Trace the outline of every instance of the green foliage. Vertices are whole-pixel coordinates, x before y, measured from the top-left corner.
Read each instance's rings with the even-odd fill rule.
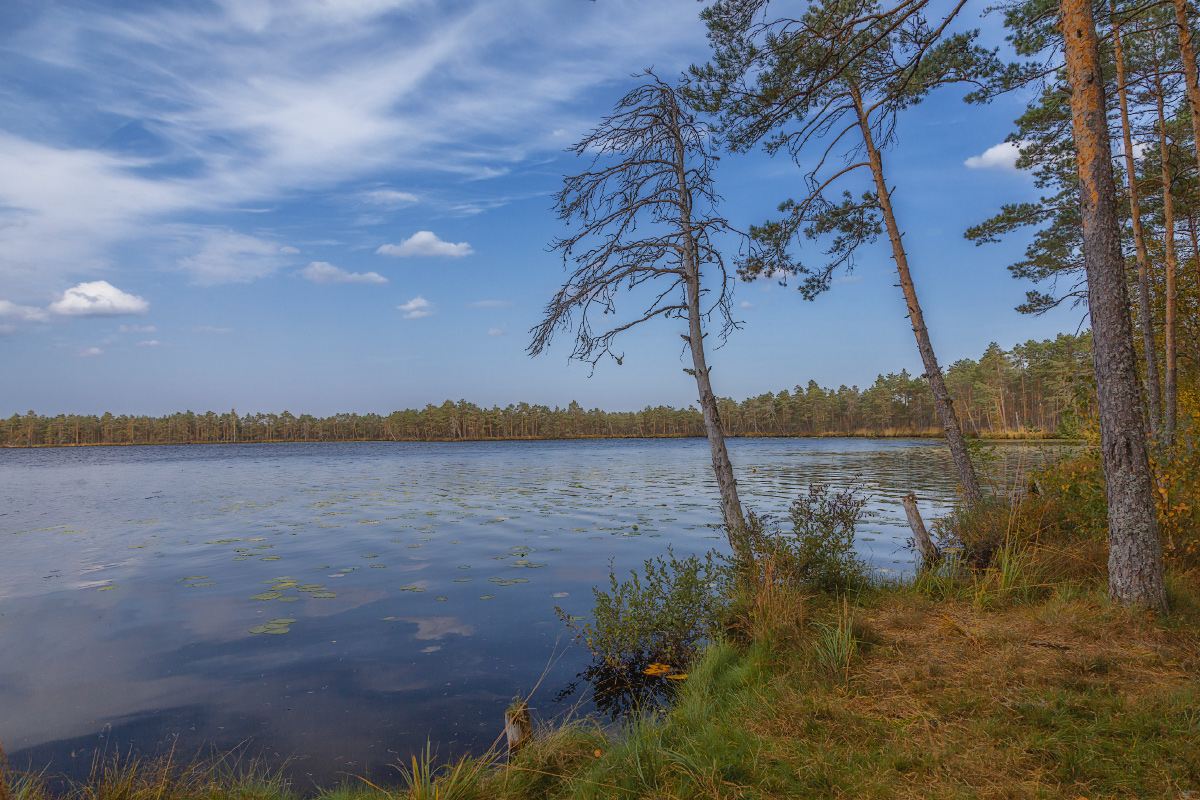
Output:
[[[478,797],[478,785],[485,774],[491,770],[493,763],[490,752],[481,758],[461,757],[454,763],[438,766],[431,744],[427,743],[425,749],[411,757],[411,767],[400,764],[399,768],[406,788],[406,800],[465,800]]]
[[[844,599],[835,623],[817,623],[820,633],[813,642],[814,654],[819,667],[829,673],[848,676],[850,667],[858,651],[858,641],[854,632],[854,620],[848,601]]]
[[[679,560],[668,547],[668,554],[644,561],[644,573],[631,571],[629,580],[619,581],[615,573],[610,572],[609,591],[593,587],[594,601],[593,618],[580,629],[561,611],[557,610],[579,634],[591,651],[611,665],[639,662],[684,665],[715,632],[723,601],[715,590],[718,576],[712,553],[702,559],[695,555]]]
[[[556,607],[556,612],[593,654],[593,662],[579,677],[592,685],[597,708],[617,718],[666,701],[672,694],[675,681],[668,674],[680,674],[718,631],[728,601],[720,589],[722,575],[712,553],[678,559],[669,547],[667,555],[645,560],[643,572],[631,571],[629,580],[619,580],[615,572],[610,572],[608,592],[599,587],[593,588],[594,602],[591,620],[583,622]],[[671,670],[646,672],[651,665],[667,665]],[[560,693],[560,698],[575,691],[577,682]]]
[[[751,513],[745,530],[730,532],[734,554],[729,565],[734,581],[760,583],[763,567],[769,564],[775,580],[799,584],[814,590],[826,592],[841,592],[862,587],[868,583],[867,567],[854,550],[855,528],[868,499],[858,488],[832,492],[827,484],[814,483],[810,485],[806,494],[793,502],[789,514],[793,529],[787,534],[768,520]]]

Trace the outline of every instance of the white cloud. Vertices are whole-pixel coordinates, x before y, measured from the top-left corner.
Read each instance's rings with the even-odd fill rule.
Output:
[[[419,231],[398,245],[386,244],[378,248],[377,253],[397,257],[426,256],[461,257],[471,255],[473,251],[468,243],[464,242],[453,244],[442,240],[430,231]]]
[[[144,341],[137,342],[135,346],[142,347],[151,347],[160,346],[163,344],[157,340],[146,340]]]
[[[31,306],[18,305],[6,300],[0,300],[0,318],[11,319],[24,322],[44,322],[49,320],[49,315],[46,310]]]
[[[406,319],[417,319],[429,316],[434,313],[430,303],[421,296],[417,296],[406,303],[396,307],[400,310],[404,312],[403,317]]]
[[[307,267],[294,274],[318,284],[347,283],[384,284],[388,282],[387,278],[373,271],[365,273],[349,272],[327,262],[311,262]]]
[[[419,198],[413,193],[387,189],[380,189],[367,192],[362,196],[366,202],[376,205],[391,207],[397,207],[409,205],[419,202]]]
[[[163,234],[165,219],[192,223],[213,213],[279,208],[314,192],[339,192],[371,180],[411,181],[418,172],[480,178],[504,174],[525,160],[561,150],[562,140],[545,132],[584,129],[592,120],[578,118],[577,102],[645,63],[649,53],[664,71],[694,62],[703,27],[692,6],[682,0],[643,7],[624,0],[592,5],[546,0],[466,0],[458,5],[409,0],[231,0],[200,4],[127,4],[108,0],[93,4],[34,3],[16,38],[5,43],[12,58],[53,68],[22,73],[31,88],[2,99],[6,117],[24,121],[0,135],[0,292],[8,294],[83,280],[110,266],[115,248],[167,249],[162,258],[196,257]],[[149,132],[152,146],[79,147],[111,120],[136,122]],[[197,283],[225,281],[225,272],[205,272],[203,262],[187,262],[198,269]],[[402,204],[410,193],[382,188],[376,199]],[[480,192],[468,188],[446,204],[477,198]],[[253,267],[237,271],[234,281],[254,278]],[[627,24],[635,8],[640,24]]]
[[[284,262],[282,250],[276,243],[255,237],[226,230],[204,232],[201,236],[200,250],[195,255],[179,259],[177,263],[180,268],[191,273],[193,283],[206,286],[230,283],[244,283],[273,274]]]
[[[1003,142],[987,149],[982,155],[970,157],[964,161],[965,166],[974,169],[1000,169],[1008,171],[1017,171],[1016,162],[1020,154],[1020,143],[1008,142]]]
[[[198,334],[204,333],[215,334],[227,334],[232,333],[233,328],[225,327],[200,326],[192,329],[192,332]]]
[[[754,304],[748,301],[742,301],[739,305],[739,309],[751,309],[755,307]]]
[[[480,308],[487,308],[491,309],[512,307],[513,303],[511,301],[501,300],[483,300],[470,303],[471,307]]]
[[[141,297],[126,293],[113,286],[106,281],[105,280],[81,283],[65,291],[62,297],[49,306],[49,310],[57,314],[69,316],[113,316],[129,314],[144,314],[149,308],[149,303]]]
[[[150,325],[145,326],[131,325],[120,325],[118,329],[119,333],[156,333],[157,329],[156,326]]]
[[[490,327],[488,331],[488,336],[500,336],[507,335],[508,331],[503,328],[494,327]]]
[[[300,250],[294,247],[290,246],[284,246],[280,248],[280,253],[290,255],[299,254]]]
[[[85,358],[97,357],[103,354],[103,350],[97,347],[91,347],[80,350],[77,354],[78,357]]]
[[[861,282],[863,278],[861,275],[844,275],[830,281],[833,284],[840,284]]]

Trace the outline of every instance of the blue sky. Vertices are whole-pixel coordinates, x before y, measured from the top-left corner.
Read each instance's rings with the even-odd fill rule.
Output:
[[[564,230],[550,209],[563,174],[583,167],[564,151],[636,84],[630,74],[651,66],[666,77],[708,57],[696,0],[215,0],[209,3],[147,0],[5,0],[0,12],[0,413],[162,413],[178,410],[381,412],[462,398],[488,406],[523,401],[622,410],[695,401],[672,320],[627,335],[624,363],[570,364],[567,336],[534,360],[526,355],[529,333],[565,272],[547,244]],[[1012,168],[1011,154],[998,149],[1025,98],[1013,96],[979,109],[948,90],[903,118],[898,146],[885,154],[915,279],[941,364],[979,355],[991,340],[1004,345],[1078,329],[1078,309],[1030,319],[1014,312],[1026,289],[1005,271],[1024,242],[976,248],[960,235],[1005,202],[1036,197],[1031,179]],[[922,372],[885,242],[863,251],[854,272],[813,304],[769,281],[737,285],[734,306],[745,326],[709,357],[718,394],[740,398],[815,380],[824,385],[869,384],[880,371]],[[723,156],[717,178],[725,215],[739,228],[769,218],[779,201],[799,192],[801,173],[791,161],[757,154]],[[1000,44],[995,20],[977,20],[980,5],[964,13]]]

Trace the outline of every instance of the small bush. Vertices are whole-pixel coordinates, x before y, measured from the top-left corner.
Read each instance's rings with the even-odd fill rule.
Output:
[[[593,619],[583,624],[556,607],[557,614],[593,654],[593,663],[579,676],[592,684],[598,708],[615,718],[667,699],[673,691],[671,675],[681,673],[696,654],[716,634],[726,606],[720,571],[712,553],[680,559],[669,548],[667,555],[645,561],[643,574],[631,570],[629,579],[621,581],[610,571],[609,591],[594,587]],[[646,671],[652,664],[665,665],[673,669]],[[571,694],[578,684],[571,684],[560,696]]]
[[[765,570],[769,564],[772,580],[800,584],[815,591],[838,592],[859,588],[867,583],[867,567],[854,550],[855,528],[868,499],[857,487],[832,493],[826,484],[813,483],[806,494],[792,504],[789,514],[792,525],[791,534],[785,534],[768,519],[751,514],[746,528],[730,533],[734,553],[730,567],[734,580],[743,585],[762,585],[766,577]]]

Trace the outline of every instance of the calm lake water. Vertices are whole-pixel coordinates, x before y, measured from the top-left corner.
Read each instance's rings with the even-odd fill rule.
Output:
[[[546,675],[531,702],[537,716],[563,713],[553,696],[587,664],[587,653],[568,642],[553,607],[586,616],[593,586],[607,579],[610,561],[623,572],[672,546],[678,555],[724,547],[706,441],[691,439],[564,442],[303,444],[5,450],[0,453],[0,737],[15,767],[78,775],[98,752],[223,749],[238,747],[273,764],[290,758],[289,774],[300,783],[337,784],[349,773],[394,781],[390,766],[432,742],[442,757],[489,746],[501,731],[503,709]],[[924,440],[731,440],[730,448],[746,507],[779,515],[810,481],[866,485],[873,499],[859,533],[859,549],[874,567],[901,572],[913,568],[900,496],[915,490],[927,520],[944,512],[955,496],[954,472],[943,444]],[[1016,445],[998,446],[1000,473],[1042,462],[1046,450]]]

